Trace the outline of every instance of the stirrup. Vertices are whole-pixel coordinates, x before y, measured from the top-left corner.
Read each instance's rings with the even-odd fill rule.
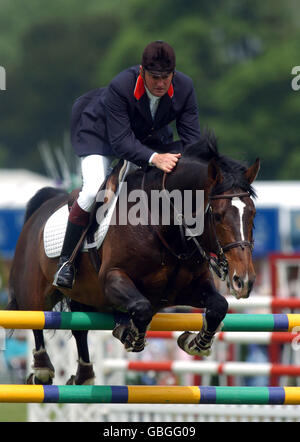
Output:
[[[68,260],[63,263],[55,274],[54,277],[53,285],[57,287],[72,289],[74,285],[75,281],[75,267],[73,263],[70,263]],[[68,270],[67,271],[65,275],[63,274],[64,270]],[[68,267],[67,269],[65,268]]]

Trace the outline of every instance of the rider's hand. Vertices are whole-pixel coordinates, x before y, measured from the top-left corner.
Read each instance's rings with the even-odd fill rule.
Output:
[[[168,173],[171,172],[176,165],[178,161],[178,160],[181,156],[181,153],[175,153],[177,154],[170,153],[160,154],[156,153],[153,157],[152,160],[152,164],[163,171]]]

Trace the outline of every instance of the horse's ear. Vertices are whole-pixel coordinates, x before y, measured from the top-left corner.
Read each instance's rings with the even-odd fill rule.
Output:
[[[249,167],[245,173],[245,176],[249,183],[250,184],[255,180],[258,174],[260,167],[260,160],[261,159],[257,158],[252,166]]]
[[[209,182],[210,180],[211,186],[217,185],[215,184],[222,182],[223,178],[220,167],[218,165],[215,160],[216,159],[211,159],[208,165],[208,169],[207,178]]]

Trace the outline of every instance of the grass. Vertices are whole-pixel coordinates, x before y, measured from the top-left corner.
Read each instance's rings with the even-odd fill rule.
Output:
[[[26,422],[27,420],[27,404],[19,403],[0,403],[0,422]]]

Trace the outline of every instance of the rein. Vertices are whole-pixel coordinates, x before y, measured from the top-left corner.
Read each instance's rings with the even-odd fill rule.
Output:
[[[201,256],[209,265],[212,270],[216,273],[218,277],[224,281],[228,273],[228,261],[224,253],[233,248],[241,247],[243,251],[245,247],[249,247],[252,251],[253,247],[253,241],[237,241],[221,246],[216,234],[216,229],[213,215],[212,206],[209,204],[207,209],[211,231],[214,233],[217,248],[216,257],[212,256],[206,252],[196,237],[192,236],[186,237],[184,230],[188,231],[189,229],[182,213],[178,213],[174,205],[167,193],[166,185],[166,179],[167,175],[165,171],[162,181],[162,191],[169,202],[174,211],[174,215],[177,212],[176,219],[181,222],[179,226],[182,248],[186,251],[182,253],[176,253],[168,243],[158,228],[153,229],[162,243],[172,255],[180,261],[186,261],[192,258],[195,254],[197,250]],[[251,195],[247,192],[243,192],[241,193],[237,193],[222,195],[216,195],[208,197],[210,201],[218,199],[228,199],[244,197]],[[188,253],[188,241],[193,241],[194,245],[194,249]],[[141,186],[144,191],[146,173],[144,173]],[[149,206],[147,205],[148,212],[151,218]]]
[[[170,246],[160,231],[156,226],[152,226],[153,229],[160,240],[167,250],[175,257],[179,260],[187,260],[191,258],[195,253],[196,249],[190,253],[188,255],[186,252],[177,254]],[[182,214],[181,215],[180,213],[181,217],[182,224],[179,225],[181,238],[184,249],[187,251],[187,245],[184,232],[183,227],[185,227],[185,223]],[[143,176],[141,185],[141,189],[145,192],[145,181],[146,173],[144,173]],[[164,187],[165,176],[166,174],[165,172],[163,179],[163,189],[162,189],[165,193],[166,189]],[[151,212],[150,212],[148,204],[146,204],[146,205],[150,219],[151,219]],[[170,199],[170,203],[174,209],[175,210],[176,210],[171,200]]]

